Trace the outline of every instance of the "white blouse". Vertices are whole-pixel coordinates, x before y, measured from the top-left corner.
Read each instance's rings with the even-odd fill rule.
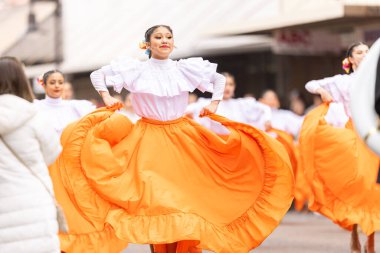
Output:
[[[216,114],[223,116],[235,121],[243,123],[252,125],[264,131],[265,122],[271,121],[272,116],[270,107],[267,106],[257,101],[253,98],[239,98],[237,99],[233,99],[223,100],[220,102]],[[210,103],[211,99],[199,98],[197,102],[190,104],[187,108],[186,113],[192,114],[194,120],[206,127],[217,133],[223,134],[226,133],[225,128],[217,122],[213,121],[208,118],[200,118],[199,114],[203,107]]]
[[[54,99],[47,96],[42,100],[35,100],[34,103],[37,107],[42,113],[50,124],[52,125],[56,132],[60,135],[65,127],[69,124],[77,120],[95,109],[95,106],[91,102],[84,100],[64,100],[60,98]]]
[[[136,123],[140,118],[138,115],[133,112],[125,110],[126,109],[122,109],[117,112],[127,117],[132,123]]]
[[[183,116],[185,112],[188,100],[188,93],[197,89],[203,92],[207,91],[213,93],[213,100],[221,100],[223,96],[225,81],[225,77],[216,72],[217,65],[204,60],[201,58],[191,58],[183,60],[175,61],[169,59],[165,60],[159,60],[152,58],[143,62],[129,58],[125,58],[111,62],[111,64],[103,67],[91,73],[91,80],[94,86],[97,91],[107,91],[107,86],[113,86],[116,92],[120,92],[124,88],[133,93],[134,98],[132,101],[133,108],[138,116],[162,121],[174,120]]]
[[[317,89],[321,87],[330,93],[332,97],[334,102],[342,103],[345,111],[348,116],[351,117],[350,106],[349,107],[350,97],[349,92],[353,83],[354,83],[356,77],[355,73],[348,75],[337,75],[319,80],[313,80],[308,82],[305,87],[310,93],[317,94]]]
[[[356,79],[356,73],[352,73],[349,75],[337,75],[319,80],[314,80],[307,83],[305,87],[308,91],[312,93],[317,94],[317,89],[321,87],[330,93],[333,99],[333,103],[330,103],[329,109],[325,117],[326,122],[333,126],[343,128],[346,124],[348,120],[351,116],[350,105],[350,90],[352,86]]]
[[[298,135],[303,122],[303,117],[296,114],[291,111],[287,110],[279,109],[272,109],[272,127],[286,132],[296,138],[297,138]]]

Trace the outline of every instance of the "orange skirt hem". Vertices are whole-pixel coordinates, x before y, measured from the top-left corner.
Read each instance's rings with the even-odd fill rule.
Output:
[[[58,159],[56,166],[61,167],[62,163],[71,168],[79,168],[75,170],[66,171],[63,168],[61,177],[52,178],[58,191],[65,192],[71,203],[67,203],[67,199],[61,202],[62,206],[69,205],[74,206],[79,214],[87,220],[96,231],[84,234],[77,233],[68,235],[61,235],[63,250],[78,247],[81,242],[85,245],[93,243],[93,238],[99,237],[100,243],[107,243],[101,237],[114,233],[116,239],[124,242],[157,244],[168,243],[185,240],[193,240],[201,242],[198,247],[220,253],[245,252],[260,245],[265,238],[277,227],[289,208],[293,199],[294,181],[289,160],[285,150],[280,143],[259,130],[247,125],[230,121],[217,115],[210,115],[209,117],[236,131],[255,139],[262,152],[265,163],[263,186],[258,196],[247,211],[232,222],[223,226],[213,224],[195,213],[169,213],[158,215],[144,215],[134,216],[130,215],[123,209],[103,199],[101,195],[96,194],[95,199],[100,205],[100,210],[92,210],[81,204],[82,192],[75,191],[75,183],[83,186],[86,191],[91,191],[92,180],[87,178],[81,170],[81,159],[72,159],[68,161]],[[71,129],[67,130],[63,137],[63,142],[84,138],[88,129],[112,115],[110,110],[100,109],[89,116],[77,126],[72,127],[77,128],[80,124],[84,125],[82,129],[71,134]],[[78,145],[73,152],[80,152],[82,146]],[[103,213],[104,220],[98,217],[98,213]],[[194,124],[190,119],[181,119]],[[62,153],[61,159],[65,157],[65,152]],[[110,140],[116,143],[121,140]],[[56,194],[59,202],[60,194]],[[81,252],[73,250],[68,252]]]

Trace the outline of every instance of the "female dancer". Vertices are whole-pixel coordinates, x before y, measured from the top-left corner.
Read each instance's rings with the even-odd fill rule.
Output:
[[[64,92],[64,76],[60,71],[56,70],[52,70],[45,73],[41,81],[46,93],[45,99],[39,100],[35,100],[34,102],[39,110],[44,114],[57,133],[60,135],[65,127],[69,124],[87,114],[95,109],[91,102],[84,100],[63,100],[62,96]]]
[[[126,242],[155,244],[155,252],[199,252],[201,247],[219,253],[245,253],[257,246],[272,232],[288,209],[292,201],[293,183],[291,168],[285,151],[279,143],[260,131],[247,125],[235,122],[213,114],[223,94],[225,78],[216,72],[216,65],[198,58],[177,61],[169,60],[174,44],[172,29],[168,26],[158,25],[148,29],[145,35],[146,44],[151,59],[144,62],[128,59],[117,60],[91,74],[92,81],[108,108],[99,109],[65,130],[62,137],[63,149],[61,156],[51,169],[59,200],[66,211],[71,234],[61,235],[63,250],[67,252],[80,252],[90,247],[95,252],[119,252]],[[231,132],[226,138],[222,138],[188,118],[183,117],[188,101],[188,93],[195,90],[213,91],[213,98],[210,104],[204,107],[202,114],[225,125]],[[127,117],[114,112],[119,106],[119,102],[109,95],[106,85],[112,85],[119,92],[125,87],[135,96],[132,101],[135,111],[142,118],[134,126]]]
[[[351,116],[349,105],[350,98],[349,91],[356,77],[356,71],[368,51],[368,46],[362,43],[357,43],[349,47],[344,65],[349,75],[338,75],[320,80],[311,81],[306,84],[306,88],[309,92],[320,95],[326,104],[333,101],[339,103],[330,109],[328,105],[323,105],[311,111],[306,117],[301,132],[301,149],[307,177],[311,184],[313,195],[309,203],[309,209],[320,212],[344,228],[352,230],[351,245],[351,252],[361,252],[357,229],[359,224],[363,232],[369,236],[365,248],[365,252],[374,253],[374,231],[379,230],[380,204],[379,186],[375,184],[380,160],[371,152],[365,146],[358,138],[352,127],[351,121],[346,122]]]

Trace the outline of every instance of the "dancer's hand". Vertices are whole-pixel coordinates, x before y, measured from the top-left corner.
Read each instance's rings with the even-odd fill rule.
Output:
[[[200,117],[201,117],[211,114],[215,113],[217,109],[218,105],[220,101],[218,100],[214,100],[212,101],[211,102],[211,103],[203,108],[200,113]]]
[[[271,121],[267,120],[269,121],[267,121],[264,123],[264,127],[266,131],[269,131],[272,127]]]
[[[192,112],[185,112],[184,116],[190,118],[190,119],[194,119],[194,113]]]
[[[116,106],[117,105],[122,107],[123,106],[121,102],[118,100],[112,97],[108,92],[104,91],[101,91],[99,92],[103,100],[104,104],[108,107]]]
[[[333,99],[330,93],[324,89],[322,88],[318,88],[317,91],[320,95],[323,102],[328,103],[332,102],[333,100]]]

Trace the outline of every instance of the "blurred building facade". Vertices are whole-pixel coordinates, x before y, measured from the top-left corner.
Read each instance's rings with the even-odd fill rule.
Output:
[[[254,52],[247,54],[236,55],[236,57],[228,56],[219,56],[214,58],[215,61],[223,61],[231,71],[246,69],[245,71],[237,71],[241,76],[237,79],[244,81],[244,88],[239,95],[245,92],[253,93],[259,96],[262,91],[269,88],[277,91],[283,99],[292,90],[297,89],[304,93],[306,97],[311,98],[304,88],[304,84],[311,79],[318,79],[342,73],[341,62],[345,56],[346,50],[352,43],[361,41],[370,45],[380,36],[380,0],[325,0],[319,1],[283,0],[278,2],[278,13],[276,17],[251,23],[242,22],[228,25],[220,29],[212,29],[215,36],[230,35],[268,35],[273,39],[270,49],[260,53]],[[255,86],[252,80],[261,84]]]
[[[201,56],[219,64],[219,71],[228,71],[234,74],[238,84],[237,97],[251,92],[257,96],[264,90],[270,88],[276,90],[283,98],[291,90],[295,88],[303,90],[303,86],[308,80],[341,73],[341,61],[349,44],[360,40],[370,44],[380,36],[380,0],[239,0],[216,0],[200,1],[184,0],[180,1],[170,0],[155,1],[149,0],[134,1],[130,0],[94,0],[90,1],[50,0],[19,1],[3,0],[0,4],[0,20],[9,20],[7,24],[1,22],[0,29],[10,35],[6,42],[0,42],[0,55],[16,55],[27,64],[27,70],[30,77],[35,77],[52,68],[60,68],[72,82],[79,98],[90,98],[98,96],[90,85],[89,73],[93,70],[109,63],[112,59],[123,55],[143,59],[148,58],[138,47],[138,43],[142,40],[146,29],[155,24],[169,24],[173,29],[177,48],[173,54],[173,58]],[[28,12],[33,8],[38,29],[31,29],[28,25]],[[61,15],[57,24],[57,9],[58,3],[62,8]],[[14,4],[13,8],[4,8],[5,2]]]

